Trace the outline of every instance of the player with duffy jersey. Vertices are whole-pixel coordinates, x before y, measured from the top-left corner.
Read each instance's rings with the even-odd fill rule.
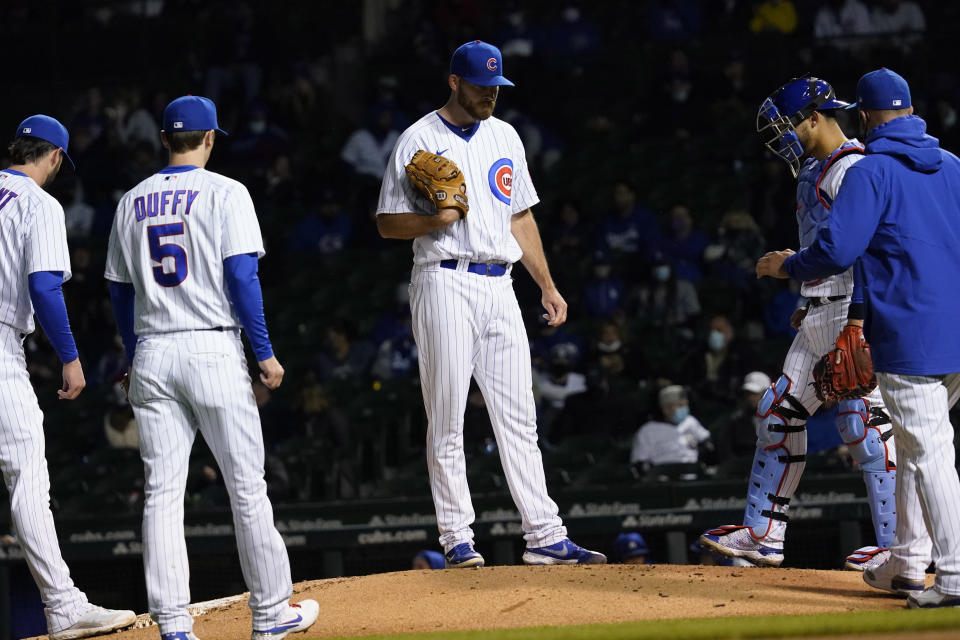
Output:
[[[570,542],[556,505],[547,492],[542,459],[537,443],[529,345],[510,276],[514,262],[521,261],[541,288],[546,320],[556,326],[565,322],[567,306],[550,276],[536,222],[529,208],[539,201],[528,173],[523,145],[513,127],[492,116],[500,87],[514,84],[503,76],[500,50],[479,40],[463,45],[453,53],[448,81],[452,96],[442,108],[424,116],[401,134],[385,172],[377,212],[378,229],[385,238],[413,239],[414,261],[410,290],[413,332],[418,347],[422,391],[428,420],[427,459],[440,536],[448,567],[482,566],[485,560],[473,547],[474,512],[468,487],[463,446],[463,420],[471,377],[475,378],[486,401],[509,489],[521,516],[526,548],[522,561],[529,564],[605,563],[606,557]],[[425,165],[450,167],[450,176],[465,179],[465,189],[446,199],[416,185],[406,176],[420,160]]]
[[[160,628],[162,640],[195,640],[189,605],[189,569],[184,534],[184,502],[189,456],[197,430],[201,431],[222,472],[232,508],[241,568],[250,596],[254,640],[276,640],[308,628],[317,618],[319,605],[313,599],[289,604],[292,588],[288,553],[273,520],[273,511],[266,492],[262,431],[240,335],[241,325],[249,337],[265,385],[273,390],[282,382],[284,369],[275,358],[266,327],[256,261],[265,254],[259,226],[250,195],[241,183],[205,169],[218,129],[215,105],[203,96],[184,96],[169,103],[163,114],[162,142],[169,151],[169,165],[127,192],[119,202],[111,232],[105,276],[108,280],[118,328],[131,363],[129,397],[140,431],[140,447],[145,469],[145,499],[143,521],[144,560],[149,612]]]

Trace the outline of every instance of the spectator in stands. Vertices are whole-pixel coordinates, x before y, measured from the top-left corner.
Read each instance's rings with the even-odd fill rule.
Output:
[[[412,334],[409,314],[401,318],[403,328],[393,333],[379,344],[372,368],[371,373],[377,380],[409,379],[418,376],[418,350]]]
[[[692,216],[689,207],[685,204],[679,203],[672,206],[670,212],[668,230],[663,239],[661,251],[673,268],[676,278],[694,282],[700,281],[702,275],[701,269],[704,250],[708,243],[708,237],[702,232],[694,229]]]
[[[292,163],[289,155],[281,154],[274,159],[265,176],[265,194],[273,205],[292,205],[299,196],[299,189],[294,176]]]
[[[899,47],[905,50],[922,39],[922,35],[926,30],[926,18],[921,6],[912,0],[882,0],[873,7],[871,16],[874,32],[886,36],[894,34],[903,34],[895,40]]]
[[[389,105],[380,104],[373,108],[367,117],[367,122],[348,137],[341,150],[340,157],[354,173],[372,178],[379,182],[383,177],[387,163],[400,132],[394,124],[394,113]]]
[[[653,247],[658,246],[660,241],[660,230],[655,218],[649,210],[638,202],[635,188],[625,180],[618,180],[612,187],[613,213],[602,221],[599,230],[599,247],[608,250],[614,262],[622,267],[621,272],[628,275],[647,263]]]
[[[620,309],[623,303],[624,295],[624,283],[620,278],[613,275],[612,271],[613,267],[608,252],[601,248],[594,252],[592,269],[593,277],[586,285],[584,291],[584,301],[586,309],[591,316],[599,318],[608,318]]]
[[[797,231],[793,221],[796,205],[796,195],[797,183],[781,161],[771,153],[765,151],[762,157],[760,170],[752,185],[750,210],[753,217],[759,224],[766,240],[766,245],[774,247],[778,246],[785,247],[795,246],[797,242]]]
[[[698,36],[702,29],[702,17],[699,4],[693,0],[655,0],[647,4],[644,23],[647,29],[647,33],[651,40],[661,42],[689,42]]]
[[[230,141],[232,154],[239,161],[248,161],[257,163],[253,169],[254,173],[263,176],[266,170],[278,156],[289,152],[289,137],[284,129],[270,118],[267,104],[264,100],[257,98],[248,105],[245,120],[245,126],[235,134],[234,139]]]
[[[321,382],[336,381],[357,381],[367,376],[374,354],[374,349],[366,340],[353,340],[355,327],[350,323],[344,320],[338,320],[331,323],[326,330],[326,349],[317,357],[317,369],[318,377]]]
[[[643,424],[635,433],[630,458],[631,463],[639,466],[644,470],[657,465],[686,463],[693,464],[698,462],[701,452],[708,453],[713,449],[710,433],[691,413],[686,391],[681,385],[670,385],[660,390],[658,398],[662,419],[653,419]]]
[[[559,201],[555,209],[554,223],[543,230],[546,237],[552,255],[575,255],[582,253],[590,236],[589,227],[582,219],[580,203],[572,198],[564,198]]]
[[[689,281],[678,277],[672,265],[664,258],[658,255],[651,268],[651,281],[642,284],[636,289],[637,301],[636,317],[653,327],[678,327],[687,328],[690,324],[702,311],[696,287]],[[684,338],[691,339],[694,333],[690,330],[681,334]]]
[[[329,255],[341,252],[350,244],[353,231],[353,223],[351,217],[342,204],[337,191],[331,187],[326,187],[322,190],[317,210],[309,211],[291,232],[288,241],[289,248],[293,251],[312,254]]]
[[[614,542],[614,556],[621,564],[648,564],[647,558],[650,552],[649,548],[645,540],[639,532],[619,533]]]
[[[583,403],[577,403],[573,396],[581,396],[587,392],[587,380],[585,375],[575,370],[579,360],[579,354],[574,346],[568,343],[561,343],[553,346],[550,351],[545,369],[538,368],[533,371],[534,392],[538,400],[538,409],[537,430],[542,444],[549,445],[559,440],[570,431],[576,430],[585,414]]]
[[[160,140],[157,132],[160,128],[156,119],[145,106],[142,99],[142,90],[136,85],[132,85],[123,90],[111,106],[106,107],[105,112],[116,134],[120,144],[131,147],[138,143],[143,143],[151,147],[154,153],[160,152]]]
[[[104,417],[104,433],[108,447],[112,449],[139,449],[138,429],[132,410],[126,398],[126,393],[118,380],[113,386],[113,402]]]
[[[75,178],[72,191],[73,201],[64,208],[64,220],[68,239],[74,241],[87,239],[90,235],[95,219],[95,208],[84,201],[84,190],[82,182],[77,178]]]
[[[547,363],[550,351],[554,346],[562,344],[568,345],[574,352],[583,355],[585,348],[585,341],[581,336],[569,330],[568,325],[552,326],[543,318],[538,304],[533,313],[536,323],[536,332],[531,339],[531,354],[533,367],[543,369],[548,367]]]
[[[422,550],[413,557],[412,566],[412,570],[437,570],[445,568],[445,559],[442,553],[430,550]]]
[[[784,35],[793,33],[797,27],[798,19],[795,5],[789,0],[766,0],[755,5],[753,17],[750,22],[749,27],[753,33],[767,33],[775,35]]]
[[[742,291],[754,290],[756,260],[764,254],[766,245],[763,235],[756,221],[747,211],[737,209],[729,211],[724,215],[717,230],[717,235],[713,243],[707,246],[704,252],[704,259],[713,275],[734,285]]]
[[[729,318],[724,314],[715,314],[709,319],[708,332],[703,347],[692,354],[681,371],[681,379],[695,389],[701,397],[717,402],[728,402],[736,398],[736,390],[746,371],[744,361],[749,355],[749,349],[743,341],[734,342],[735,332]]]
[[[757,428],[760,419],[756,415],[757,404],[765,391],[770,387],[771,381],[768,375],[760,371],[752,371],[745,376],[741,388],[740,399],[735,409],[718,420],[710,429],[716,447],[718,460],[722,461],[741,456],[751,456],[755,453],[757,438]]]

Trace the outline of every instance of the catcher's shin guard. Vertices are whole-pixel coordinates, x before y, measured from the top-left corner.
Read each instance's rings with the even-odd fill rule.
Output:
[[[788,518],[787,512],[791,498],[795,492],[804,468],[807,442],[805,424],[809,414],[802,404],[789,393],[792,383],[788,376],[782,375],[764,394],[758,404],[757,416],[763,419],[758,429],[758,442],[749,482],[747,501],[743,523],[751,528],[752,534],[758,538],[766,538],[771,542],[782,542]]]
[[[838,430],[852,457],[862,469],[878,547],[887,549],[892,542],[896,525],[895,493],[896,479],[896,469],[892,454],[894,445],[892,438],[893,433],[889,418],[880,406],[871,406],[866,398],[851,400],[844,400],[839,403]]]

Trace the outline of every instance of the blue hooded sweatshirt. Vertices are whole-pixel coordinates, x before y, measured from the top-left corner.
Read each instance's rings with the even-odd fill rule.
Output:
[[[833,207],[828,226],[821,229],[814,243],[786,260],[783,267],[791,277],[805,282],[847,270],[859,258],[864,279],[865,335],[871,346],[875,369],[880,372],[931,376],[960,372],[960,166],[960,159],[939,147],[939,140],[926,134],[926,123],[917,116],[902,116],[872,129],[866,141],[867,156],[848,170]]]

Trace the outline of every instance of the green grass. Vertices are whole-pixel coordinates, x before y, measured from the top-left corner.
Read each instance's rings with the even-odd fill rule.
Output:
[[[751,638],[784,638],[831,634],[838,635],[950,629],[960,629],[960,608],[921,611],[904,610],[884,611],[868,611],[800,616],[773,616],[676,619],[672,620],[552,627],[536,627],[517,629],[362,636],[364,640],[509,640],[572,640],[577,639],[606,640],[713,640]]]

